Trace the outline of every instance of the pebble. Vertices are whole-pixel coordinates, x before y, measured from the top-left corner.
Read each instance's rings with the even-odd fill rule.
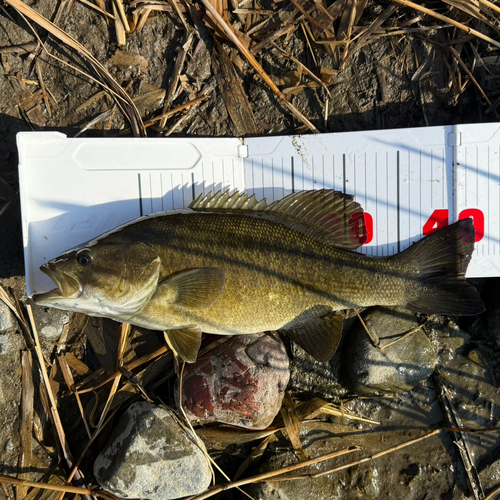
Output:
[[[33,305],[32,307],[35,323],[40,337],[47,339],[54,340],[58,338],[61,334],[65,325],[69,322],[72,314],[71,312],[57,309]]]
[[[14,315],[8,306],[0,299],[0,334],[7,333],[16,329],[18,325],[16,319]]]
[[[436,363],[436,354],[432,344],[422,329],[417,330],[412,334],[396,343],[382,350],[374,346],[362,325],[358,321],[346,335],[342,351],[340,375],[341,381],[351,392],[359,394],[390,393],[398,393],[410,390],[422,381],[427,379],[433,371]],[[371,309],[365,316],[364,320],[367,327],[374,337],[379,339],[382,346],[391,342],[401,335],[418,326],[413,313],[400,308],[378,307]]]
[[[289,361],[284,345],[278,338],[261,332],[260,334],[235,336],[228,339],[191,365],[186,365],[183,380],[183,407],[189,419],[200,423],[219,422],[251,429],[264,429],[270,425],[279,411],[281,406],[285,390],[289,380]],[[177,401],[179,391],[177,386]]]
[[[4,451],[7,453],[14,451],[15,447],[12,439],[10,437],[6,442],[4,446]]]
[[[94,463],[94,474],[100,485],[109,492],[123,499],[168,500],[199,494],[210,486],[212,475],[205,448],[201,449],[167,410],[150,403],[138,402],[128,408],[113,430],[104,448]]]

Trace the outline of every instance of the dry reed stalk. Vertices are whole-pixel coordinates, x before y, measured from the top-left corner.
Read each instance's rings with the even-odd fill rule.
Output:
[[[130,32],[130,28],[124,8],[122,0],[112,0],[113,7],[114,6],[115,6],[124,29],[126,32]],[[114,14],[116,19],[117,16],[118,15]]]
[[[172,76],[169,83],[169,87],[165,99],[162,114],[165,114],[169,109],[172,103],[175,92],[177,88],[187,55],[192,43],[193,37],[192,33],[187,32],[186,35],[185,41],[181,47],[176,59]],[[160,121],[159,127],[164,128],[168,118],[165,115]]]
[[[53,392],[52,392],[50,380],[48,375],[35,323],[33,316],[31,305],[29,304],[26,306],[31,324],[31,330],[33,334],[35,349],[40,369],[48,398],[50,410],[49,416],[50,415],[54,424],[59,443],[61,447],[61,452],[69,467],[72,468],[74,464],[74,461],[66,439],[65,434],[57,408],[56,401]],[[78,470],[75,476],[77,481],[84,483],[83,474]]]
[[[332,97],[327,85],[310,70],[298,60],[291,54],[277,45],[275,42],[271,42],[271,45],[277,49],[280,52],[287,58],[294,62],[300,68],[310,77],[324,88],[330,98]]]
[[[432,10],[415,3],[408,0],[390,0],[400,4],[406,7],[409,7],[433,17],[442,21],[450,24],[463,31],[467,33],[475,36],[495,46],[495,47],[500,48],[500,42],[493,39],[472,28],[470,28],[463,24],[443,15],[437,13]]]
[[[500,486],[494,490],[489,494],[482,500],[491,500],[498,494],[500,494]]]
[[[235,481],[256,461],[262,457],[267,448],[269,444],[277,440],[277,436],[273,433],[262,440],[262,442],[252,450],[252,451],[245,459],[238,469],[235,475],[233,480]]]
[[[280,411],[281,416],[283,420],[288,437],[299,460],[305,461],[309,458],[304,451],[300,440],[299,417],[294,404],[289,393],[286,393],[283,401],[283,405]]]
[[[311,459],[307,461],[292,465],[276,470],[257,475],[252,477],[237,481],[216,486],[199,495],[192,496],[187,500],[203,500],[230,489],[253,483],[265,481],[267,480],[286,473],[340,456],[357,451],[361,450],[361,448],[356,446],[330,453]]]
[[[476,86],[485,99],[488,105],[491,106],[491,102],[485,93],[482,88],[474,77],[472,73],[463,61],[458,52],[454,47],[450,45],[448,48],[452,53],[455,58],[459,64],[464,70],[466,72],[470,79]]]
[[[49,101],[48,95],[45,86],[43,79],[40,64],[38,56],[35,60],[35,65],[40,87],[43,93],[43,97],[46,109],[48,114],[51,119],[52,116],[51,107]]]
[[[436,435],[442,430],[440,429],[436,429],[418,438],[394,446],[365,458],[328,470],[313,474],[293,476],[273,479],[276,481],[281,481],[298,480],[306,478],[316,478],[355,466],[375,459],[401,449]]]
[[[359,314],[359,312],[354,307],[355,314],[356,314],[364,329],[368,335],[372,342],[374,346],[380,350],[381,350],[381,346],[379,345],[380,341],[377,336],[376,341],[367,327],[364,321]]]
[[[128,364],[125,368],[129,371],[133,370],[141,365],[150,361],[158,357],[169,350],[167,346],[163,346],[156,350],[151,353],[145,355]],[[94,386],[88,388],[82,389],[78,389],[77,391],[80,395],[85,393],[92,392],[98,389],[117,378],[120,375],[121,371],[117,371],[105,379],[105,380]],[[99,376],[103,374],[104,370],[99,375]]]
[[[98,6],[94,4],[88,0],[77,0],[79,1],[85,5],[99,12],[105,16],[109,19],[114,21],[115,20],[115,16],[109,13],[105,10],[104,2],[103,1],[102,6]]]
[[[102,491],[93,490],[93,489],[70,486],[51,484],[24,480],[1,474],[0,475],[0,482],[17,486],[26,487],[30,487],[47,490],[55,491],[59,491],[81,495],[83,496],[92,495],[98,496],[106,500],[120,500],[119,498],[110,493]]]
[[[130,97],[105,68],[86,48],[60,28],[40,14],[25,4],[20,0],[6,0],[6,3],[23,15],[35,22],[64,43],[78,52],[89,61],[99,75],[102,77],[106,84],[94,79],[93,80],[109,90],[116,98],[117,102],[124,114],[129,120],[135,136],[146,136],[146,132],[140,116],[139,112]],[[48,55],[55,57],[51,54]]]
[[[118,46],[122,46],[126,45],[126,36],[125,32],[126,32],[122,19],[120,15],[115,1],[111,1],[112,7],[113,15],[115,19],[114,21],[115,33],[117,41]]]
[[[20,435],[20,445],[18,461],[18,470],[23,471],[18,474],[18,478],[26,477],[29,473],[27,472],[31,466],[32,452],[32,432],[34,405],[34,391],[32,361],[32,353],[29,351],[22,351],[22,387],[21,410]],[[21,485],[15,487],[16,493],[17,500],[23,500],[27,493],[27,488]]]
[[[315,133],[319,133],[315,126],[297,109],[290,103],[274,83],[261,66],[250,51],[243,45],[238,37],[231,28],[216,11],[208,0],[200,0],[200,1],[216,20],[222,28],[230,40],[235,44],[238,49],[257,72],[259,75],[270,88],[272,91],[291,112],[295,116],[311,130]]]
[[[65,353],[61,353],[55,356],[58,362],[66,384],[69,390],[75,395],[77,402],[86,431],[89,438],[91,437],[91,432],[88,424],[85,415],[82,403],[79,394],[75,391],[74,381],[66,359]]]
[[[253,54],[256,54],[262,49],[277,39],[286,34],[287,34],[296,29],[296,25],[292,24],[291,25],[285,26],[275,31],[265,38],[251,47],[250,50]]]
[[[417,331],[422,328],[423,325],[419,325],[406,333],[402,335],[393,341],[388,343],[384,345],[381,345],[380,348],[382,350],[388,347],[393,345],[416,332]]]

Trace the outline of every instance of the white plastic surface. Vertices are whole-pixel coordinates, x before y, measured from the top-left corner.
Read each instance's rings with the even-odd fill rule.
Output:
[[[424,230],[471,215],[477,225],[484,221],[484,234],[478,243],[468,270],[468,276],[500,276],[500,125],[483,124],[314,135],[238,139],[234,138],[203,138],[177,139],[67,138],[63,134],[52,132],[19,133],[18,140],[25,260],[28,294],[45,291],[53,286],[50,279],[39,271],[39,266],[67,249],[81,244],[121,224],[150,213],[187,207],[200,193],[228,189],[246,190],[271,202],[291,192],[306,189],[334,188],[353,195],[373,220],[372,239],[359,250],[369,255],[388,256],[402,250],[421,237]],[[436,213],[442,221],[434,223]]]

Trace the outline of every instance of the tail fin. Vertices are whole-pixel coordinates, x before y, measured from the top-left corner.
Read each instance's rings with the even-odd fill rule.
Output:
[[[463,315],[473,315],[482,313],[485,309],[477,289],[464,278],[474,247],[474,229],[472,220],[468,218],[457,222],[444,228],[421,240],[401,253],[396,257],[415,262],[418,268],[418,279],[421,291],[418,296],[405,305],[410,309],[422,312],[436,314]]]

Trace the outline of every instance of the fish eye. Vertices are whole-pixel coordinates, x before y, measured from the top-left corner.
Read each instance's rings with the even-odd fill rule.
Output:
[[[77,252],[76,257],[77,260],[80,265],[85,266],[89,265],[92,262],[93,258],[93,253],[90,249],[86,248]]]

